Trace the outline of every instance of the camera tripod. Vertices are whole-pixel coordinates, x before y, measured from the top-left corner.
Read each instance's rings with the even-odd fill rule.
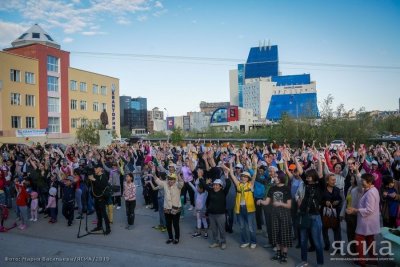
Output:
[[[89,216],[88,211],[89,193],[90,195],[89,187],[86,191],[86,200],[85,198],[86,204],[86,212],[82,212],[82,214],[80,217],[79,227],[78,229],[77,238],[81,238],[92,234],[95,235],[106,235],[103,227],[102,232],[93,232],[88,230],[88,218]],[[85,229],[86,233],[81,234],[81,229],[83,217],[82,217],[84,213],[85,217]]]

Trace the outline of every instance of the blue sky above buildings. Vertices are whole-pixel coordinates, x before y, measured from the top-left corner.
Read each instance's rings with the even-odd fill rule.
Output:
[[[270,40],[272,45],[278,45],[280,63],[279,68],[283,75],[310,73],[311,79],[317,81],[318,99],[320,103],[329,93],[335,97],[335,105],[343,103],[347,109],[364,107],[368,110],[397,110],[400,93],[400,69],[368,68],[355,67],[351,68],[307,64],[302,66],[296,63],[331,63],[367,66],[400,66],[400,33],[398,29],[400,22],[400,1],[345,0],[333,1],[287,1],[283,0],[269,1],[256,0],[236,1],[226,0],[212,1],[177,0],[153,1],[148,0],[116,1],[99,0],[91,1],[12,0],[0,2],[0,47],[5,48],[23,32],[35,23],[39,23],[61,46],[63,50],[71,51],[71,66],[120,78],[121,95],[148,97],[148,108],[157,106],[168,110],[169,115],[182,115],[189,111],[198,110],[199,101],[229,101],[229,70],[246,61],[250,47],[257,47],[260,40]],[[137,55],[164,55],[209,58],[201,60],[172,57],[141,57]],[[93,52],[97,54],[82,54],[77,52]],[[215,60],[211,58],[223,58],[228,60]],[[114,54],[130,54],[122,57]]]

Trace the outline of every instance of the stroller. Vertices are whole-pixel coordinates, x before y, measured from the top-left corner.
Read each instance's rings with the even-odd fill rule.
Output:
[[[0,204],[0,232],[7,232],[7,231],[12,229],[16,227],[17,225],[16,221],[11,227],[8,228],[4,226],[4,221],[6,221],[9,216],[9,211],[6,205]]]

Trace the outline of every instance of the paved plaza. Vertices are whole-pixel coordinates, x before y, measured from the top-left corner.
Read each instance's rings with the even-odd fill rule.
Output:
[[[138,204],[136,208],[135,226],[133,230],[125,230],[126,221],[124,205],[120,210],[114,209],[114,222],[112,226],[112,232],[109,236],[99,235],[89,235],[82,238],[77,238],[79,220],[75,220],[72,226],[68,227],[65,218],[59,213],[57,224],[48,224],[41,214],[39,221],[34,223],[30,222],[28,228],[23,231],[16,228],[6,233],[0,233],[0,266],[139,266],[183,266],[187,267],[202,266],[288,266],[292,267],[300,262],[300,249],[289,248],[288,263],[280,264],[269,260],[274,252],[270,249],[262,248],[267,241],[264,233],[258,233],[257,238],[258,245],[256,249],[239,249],[239,240],[238,225],[235,225],[234,234],[227,234],[227,249],[223,251],[219,248],[209,249],[211,233],[209,239],[190,237],[194,230],[195,218],[192,212],[185,210],[185,216],[181,221],[181,239],[178,245],[166,244],[167,234],[151,228],[158,223],[158,212],[145,208],[139,186],[138,193]],[[350,262],[331,260],[329,254],[325,252],[325,266],[351,266]],[[95,214],[88,216],[88,227],[90,231],[94,226]],[[309,260],[310,266],[316,266],[316,259],[315,252],[309,254]],[[11,217],[7,222],[8,226],[14,219],[16,215],[12,211]],[[394,266],[393,262],[380,265],[385,267]],[[86,220],[82,220],[83,228]]]

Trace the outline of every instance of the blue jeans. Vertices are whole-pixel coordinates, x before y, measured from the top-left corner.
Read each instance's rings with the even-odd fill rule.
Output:
[[[5,186],[4,190],[5,196],[5,204],[9,209],[12,208],[12,198],[11,193],[10,186]]]
[[[158,209],[159,213],[160,225],[163,225],[161,226],[166,227],[166,223],[164,211],[164,197],[158,197]]]
[[[247,230],[249,230],[250,234],[250,243],[252,244],[256,244],[256,227],[255,212],[247,212],[247,210],[246,206],[240,206],[239,221],[240,228],[241,234],[241,244],[244,244],[249,243],[248,240]]]
[[[311,221],[311,235],[313,239],[315,246],[317,257],[317,264],[319,265],[323,265],[324,261],[323,255],[322,230],[322,225],[321,216],[319,215],[310,215]],[[310,229],[301,229],[301,257],[302,261],[307,262],[308,244],[308,230]]]

